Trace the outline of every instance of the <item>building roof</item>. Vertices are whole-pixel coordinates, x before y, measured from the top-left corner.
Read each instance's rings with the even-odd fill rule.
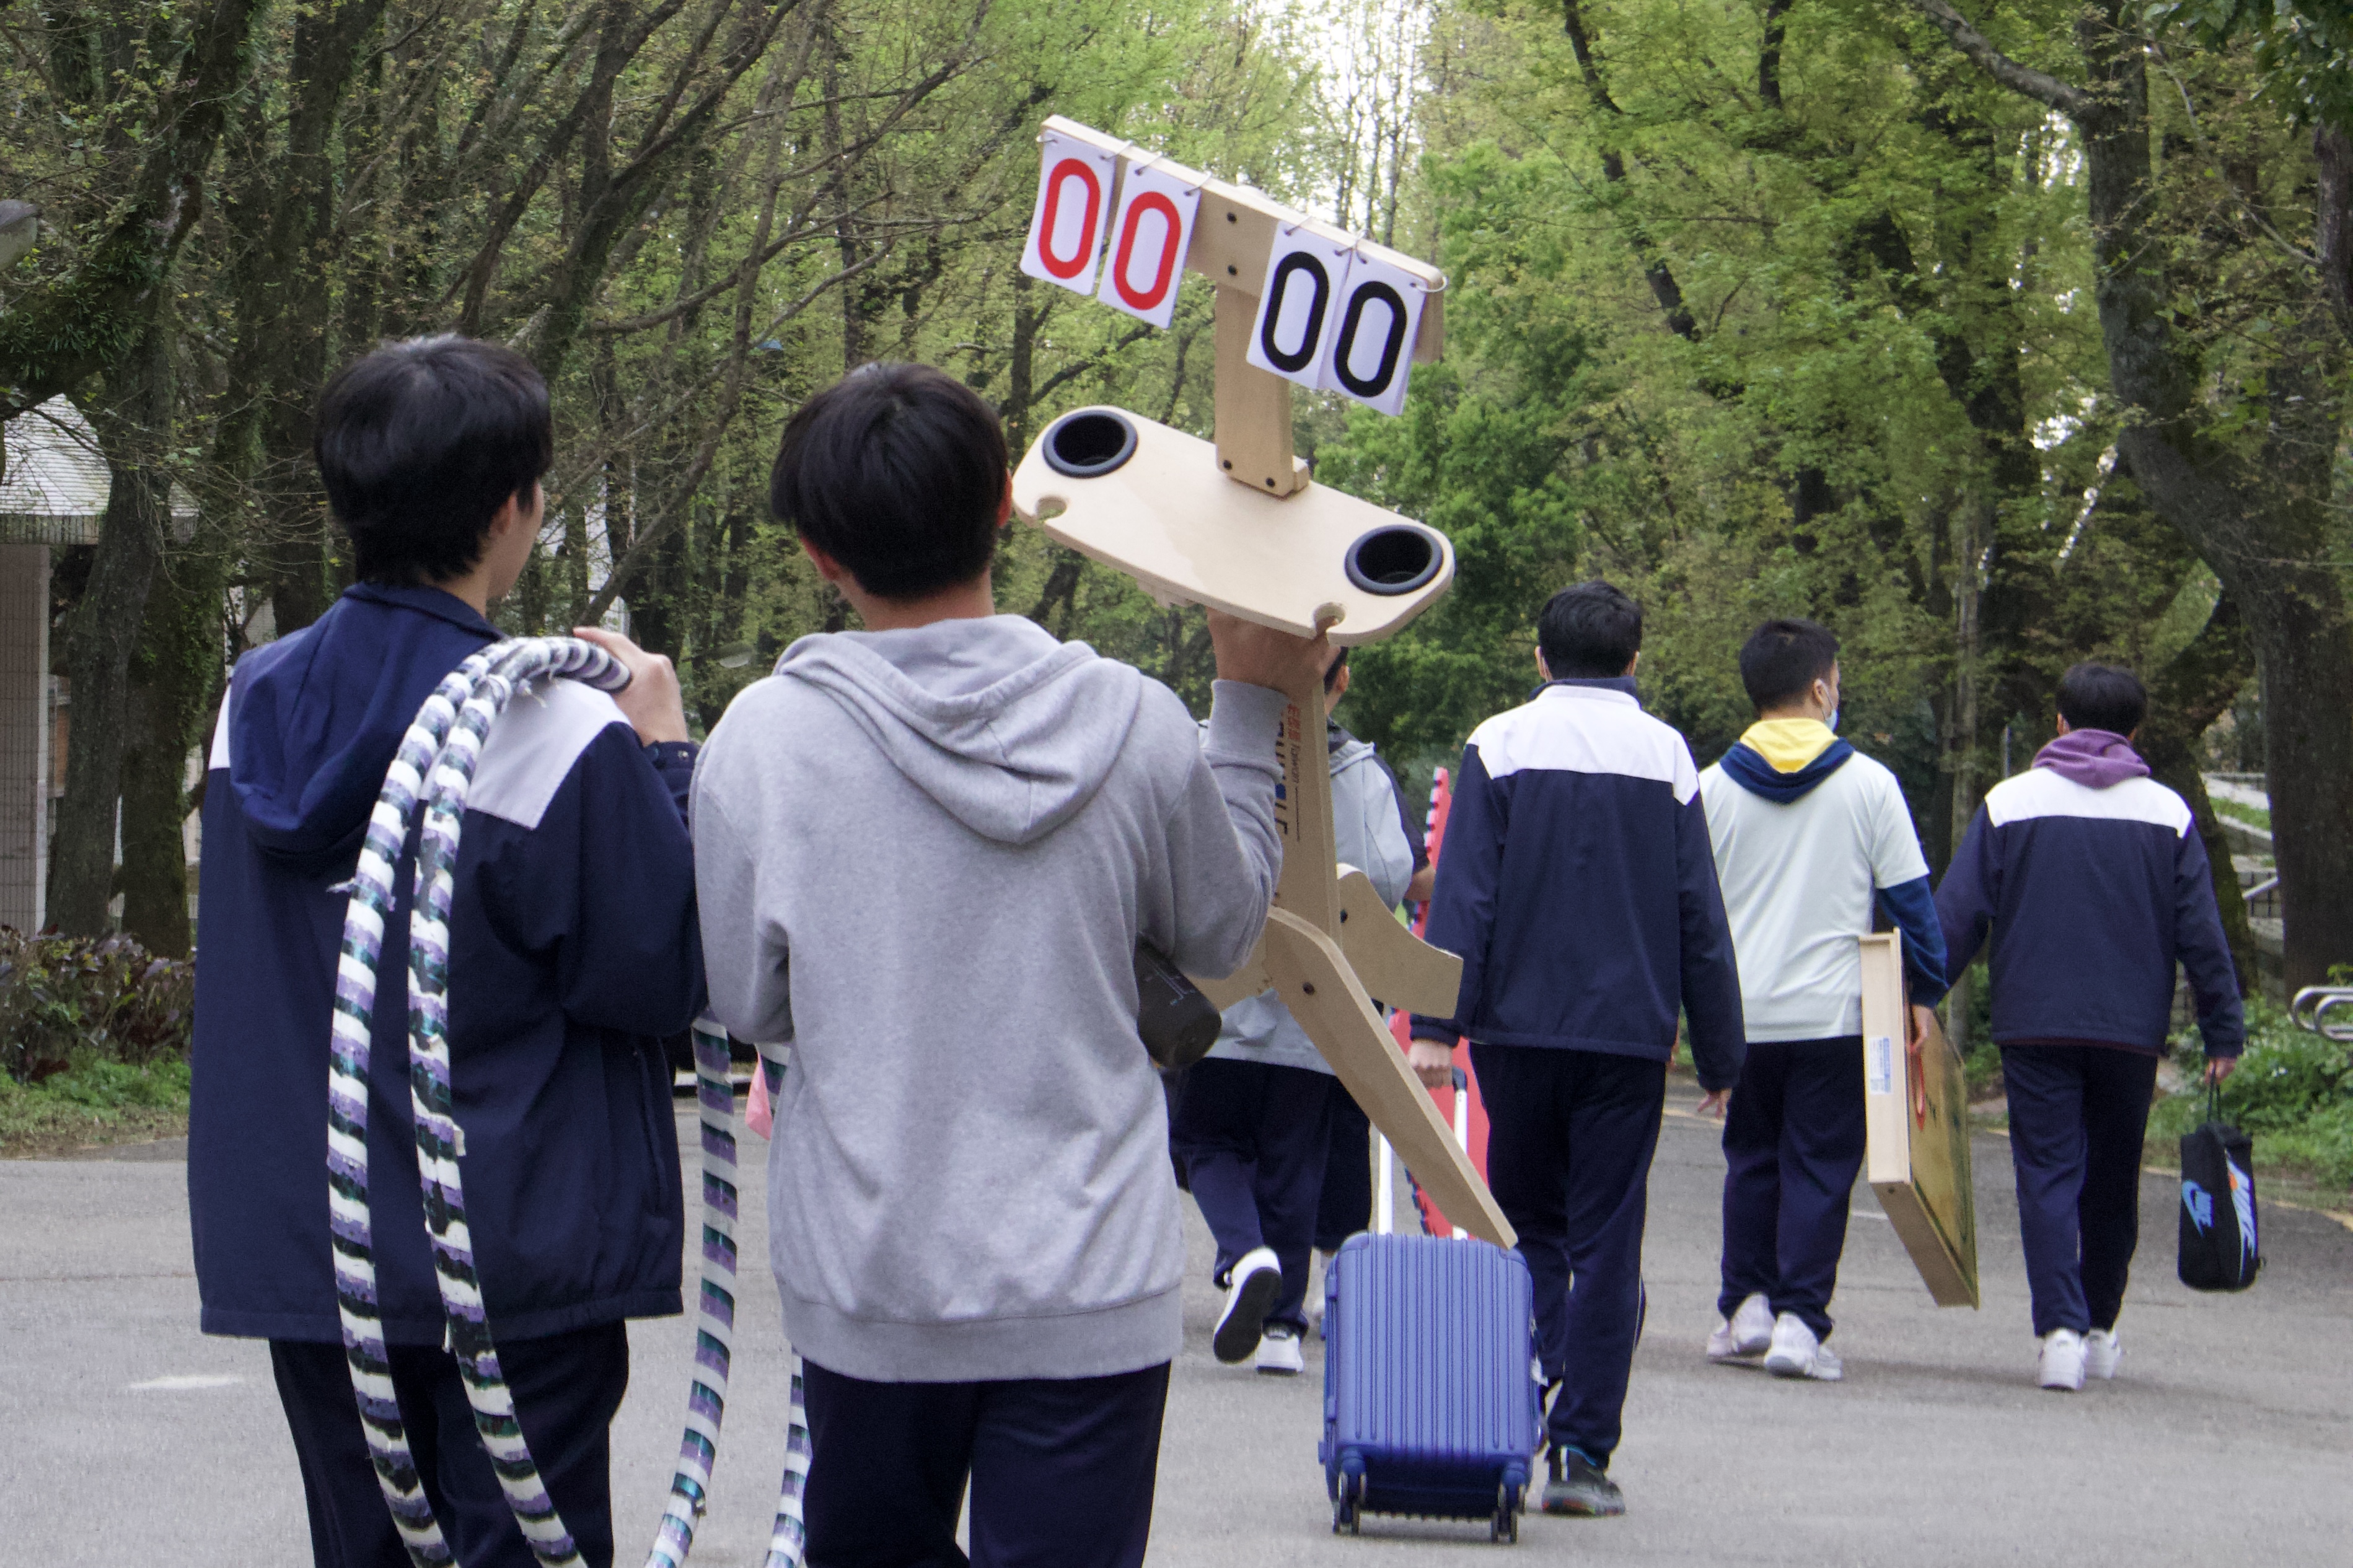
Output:
[[[110,472],[92,426],[79,408],[61,394],[5,424],[5,468],[0,474],[0,543],[93,544],[98,542],[111,488]],[[185,540],[197,511],[188,492],[174,479],[169,499],[176,533]]]
[[[95,542],[111,491],[111,477],[92,428],[82,412],[61,394],[5,424],[5,469],[0,476],[0,542],[69,544]]]

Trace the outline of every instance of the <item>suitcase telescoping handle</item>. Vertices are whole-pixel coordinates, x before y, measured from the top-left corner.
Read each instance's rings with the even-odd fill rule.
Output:
[[[1394,1155],[1387,1137],[1376,1131],[1373,1140],[1377,1163],[1374,1234],[1387,1236],[1394,1233]],[[1451,1070],[1454,1099],[1452,1121],[1454,1135],[1459,1145],[1467,1151],[1469,1140],[1468,1074],[1458,1066]],[[1469,1239],[1469,1233],[1457,1226],[1452,1230],[1456,1239]]]

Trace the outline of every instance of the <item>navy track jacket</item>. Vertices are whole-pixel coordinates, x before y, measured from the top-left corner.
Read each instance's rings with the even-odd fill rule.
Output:
[[[1668,1061],[1673,1054],[1679,1009],[1687,1018],[1695,1068],[1705,1089],[1731,1087],[1746,1052],[1739,978],[1694,763],[1683,737],[1640,709],[1630,679],[1550,681],[1529,703],[1490,719],[1474,731],[1464,751],[1438,870],[1426,940],[1463,958],[1463,974],[1454,1018],[1415,1017],[1416,1037],[1582,1050]]]
[[[683,814],[692,747],[643,747],[608,695],[559,680],[513,699],[485,744],[465,816],[449,930],[449,1037],[471,1238],[493,1332],[513,1340],[681,1310],[682,1198],[669,1069],[660,1041],[688,1025],[703,998],[691,851]],[[364,826],[402,734],[441,678],[500,634],[463,602],[436,589],[352,587],[316,624],[250,652],[238,662],[212,743],[204,805],[188,1184],[205,1331],[317,1342],[341,1339],[328,1231],[327,1091],[332,1001],[346,896],[332,889],[353,874]],[[418,1190],[407,1079],[406,937],[415,828],[395,874],[398,900],[382,952],[371,1053],[368,1153],[381,1318],[393,1343],[439,1344],[445,1333]]]
[[[1996,1043],[2092,1042],[2161,1051],[2168,1033],[2178,961],[2190,982],[2208,1056],[2239,1056],[2245,1028],[2235,970],[2220,922],[2207,855],[2189,807],[2176,793],[2144,776],[2095,790],[2039,765],[1990,789],[1936,894],[1951,975],[1961,973],[1990,933],[1991,1034]]]

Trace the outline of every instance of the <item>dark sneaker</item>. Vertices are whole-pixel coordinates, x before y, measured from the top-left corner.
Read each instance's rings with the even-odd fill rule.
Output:
[[[1589,1517],[1615,1517],[1626,1512],[1620,1489],[1579,1451],[1555,1447],[1549,1456],[1549,1477],[1542,1496],[1541,1511],[1550,1515]]]
[[[1279,1262],[1272,1250],[1262,1246],[1244,1255],[1233,1265],[1225,1286],[1226,1300],[1212,1338],[1213,1353],[1221,1363],[1235,1364],[1250,1359],[1259,1347],[1265,1319],[1282,1295],[1282,1279]]]

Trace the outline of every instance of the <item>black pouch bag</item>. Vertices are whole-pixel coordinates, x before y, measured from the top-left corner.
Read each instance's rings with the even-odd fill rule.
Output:
[[[2210,1085],[2208,1120],[2180,1140],[2181,1203],[2178,1272],[2183,1285],[2203,1291],[2238,1291],[2252,1286],[2261,1267],[2256,1203],[2252,1173],[2252,1142],[2248,1136],[2220,1120],[2219,1088]]]
[[[1139,993],[1137,1032],[1151,1059],[1165,1073],[1186,1070],[1204,1058],[1219,1037],[1221,1023],[1219,1012],[1177,967],[1148,942],[1140,942],[1135,950],[1134,971]]]

